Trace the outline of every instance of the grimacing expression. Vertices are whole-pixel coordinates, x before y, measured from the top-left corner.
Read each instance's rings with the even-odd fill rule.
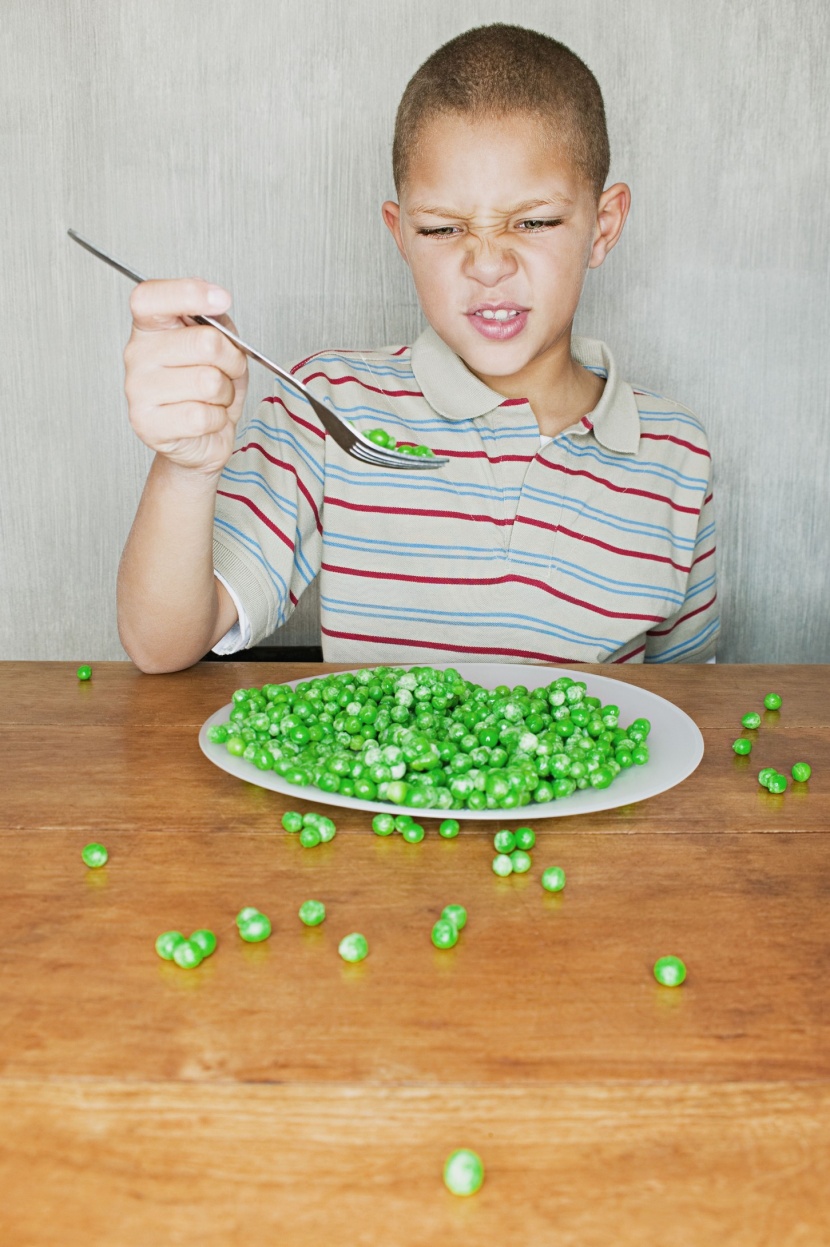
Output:
[[[518,115],[480,123],[452,113],[430,121],[409,168],[399,206],[389,201],[382,206],[383,217],[410,269],[424,314],[434,329],[477,375],[515,378],[538,363],[568,334],[581,294],[587,268],[599,266],[618,237],[627,211],[627,200],[616,230],[602,222],[603,204],[620,191],[621,184],[603,192],[598,204],[590,186],[549,142],[538,120]]]

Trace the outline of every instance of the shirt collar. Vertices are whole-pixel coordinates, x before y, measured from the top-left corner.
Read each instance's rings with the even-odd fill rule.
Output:
[[[417,382],[426,400],[437,413],[447,419],[457,421],[478,418],[509,402],[474,375],[431,326],[427,327],[411,347],[411,366]],[[596,408],[567,432],[577,435],[593,435],[602,446],[612,451],[631,454],[638,451],[640,425],[637,404],[631,387],[620,379],[613,356],[604,342],[589,338],[571,337],[571,355],[577,362],[590,369],[603,369],[607,374],[606,384]]]

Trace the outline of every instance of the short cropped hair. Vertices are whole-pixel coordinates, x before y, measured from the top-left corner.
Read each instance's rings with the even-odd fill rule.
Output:
[[[562,150],[576,172],[589,183],[597,201],[608,177],[610,154],[604,106],[599,84],[587,66],[566,46],[550,37],[522,27],[498,23],[470,29],[438,48],[413,75],[405,89],[397,111],[392,154],[393,178],[399,198],[428,122],[451,113],[479,121],[519,114],[539,119],[556,147]]]

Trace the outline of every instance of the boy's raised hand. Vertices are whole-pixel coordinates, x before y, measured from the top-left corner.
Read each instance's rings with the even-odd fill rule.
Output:
[[[232,300],[228,292],[200,279],[167,279],[143,281],[134,288],[130,301],[133,323],[131,335],[124,351],[125,389],[132,427],[143,442],[171,462],[206,476],[219,475],[233,452],[236,425],[242,413],[248,382],[247,356],[213,326],[190,324],[187,318],[199,315],[211,316],[237,333],[236,327],[225,312]]]

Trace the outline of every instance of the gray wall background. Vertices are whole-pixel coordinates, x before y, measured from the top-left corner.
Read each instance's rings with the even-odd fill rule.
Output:
[[[101,659],[125,657],[116,633],[115,572],[150,461],[127,422],[122,353],[129,334],[129,282],[82,251],[65,234],[70,226],[149,276],[198,275],[222,283],[235,294],[231,313],[244,337],[286,363],[318,348],[411,342],[423,324],[408,274],[380,218],[379,204],[394,193],[389,165],[394,112],[407,79],[433,49],[470,26],[501,20],[536,28],[565,42],[592,68],[604,92],[612,150],[611,180],[629,182],[634,202],[621,242],[601,268],[589,273],[574,332],[607,340],[628,379],[678,398],[703,418],[714,454],[723,629],[720,662],[830,662],[830,447],[828,269],[828,10],[825,0],[630,0],[454,0],[305,0],[0,0],[0,281],[0,420],[0,659]],[[276,643],[307,644],[318,640],[316,593],[309,592]],[[269,375],[252,364],[250,404],[269,393]]]

